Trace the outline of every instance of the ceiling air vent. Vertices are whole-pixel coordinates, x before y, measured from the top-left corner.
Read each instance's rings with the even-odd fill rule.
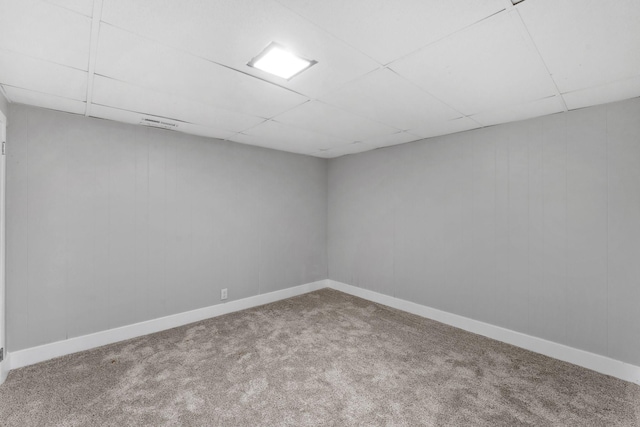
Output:
[[[142,125],[158,128],[164,129],[175,130],[178,128],[178,124],[170,121],[166,119],[154,118],[142,117],[140,123]]]

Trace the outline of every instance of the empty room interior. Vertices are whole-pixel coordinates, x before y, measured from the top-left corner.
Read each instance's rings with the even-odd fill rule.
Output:
[[[640,0],[0,0],[0,426],[640,426]]]

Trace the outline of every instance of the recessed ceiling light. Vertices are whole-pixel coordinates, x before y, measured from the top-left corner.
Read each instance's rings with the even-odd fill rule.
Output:
[[[269,73],[288,80],[317,63],[317,61],[302,58],[294,54],[279,44],[272,41],[260,54],[254,58],[247,64],[251,67],[259,69]]]

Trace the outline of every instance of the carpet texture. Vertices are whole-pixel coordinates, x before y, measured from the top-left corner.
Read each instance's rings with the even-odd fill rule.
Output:
[[[633,384],[335,291],[324,289],[309,294],[53,360],[13,371],[0,389],[0,425],[7,426],[339,426],[362,425],[411,426],[639,426],[640,387]]]

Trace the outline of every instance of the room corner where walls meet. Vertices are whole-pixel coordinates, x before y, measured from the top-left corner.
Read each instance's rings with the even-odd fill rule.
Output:
[[[636,304],[640,299],[640,199],[633,196],[640,193],[640,97],[635,99],[410,143],[329,160],[329,222],[328,229],[329,279],[405,300],[628,363],[640,367],[640,318]]]
[[[22,350],[202,308],[230,302],[326,279],[327,169],[323,159],[143,127],[11,104],[7,165],[7,297],[7,342],[10,352]],[[220,290],[228,288],[228,301],[220,301]]]

